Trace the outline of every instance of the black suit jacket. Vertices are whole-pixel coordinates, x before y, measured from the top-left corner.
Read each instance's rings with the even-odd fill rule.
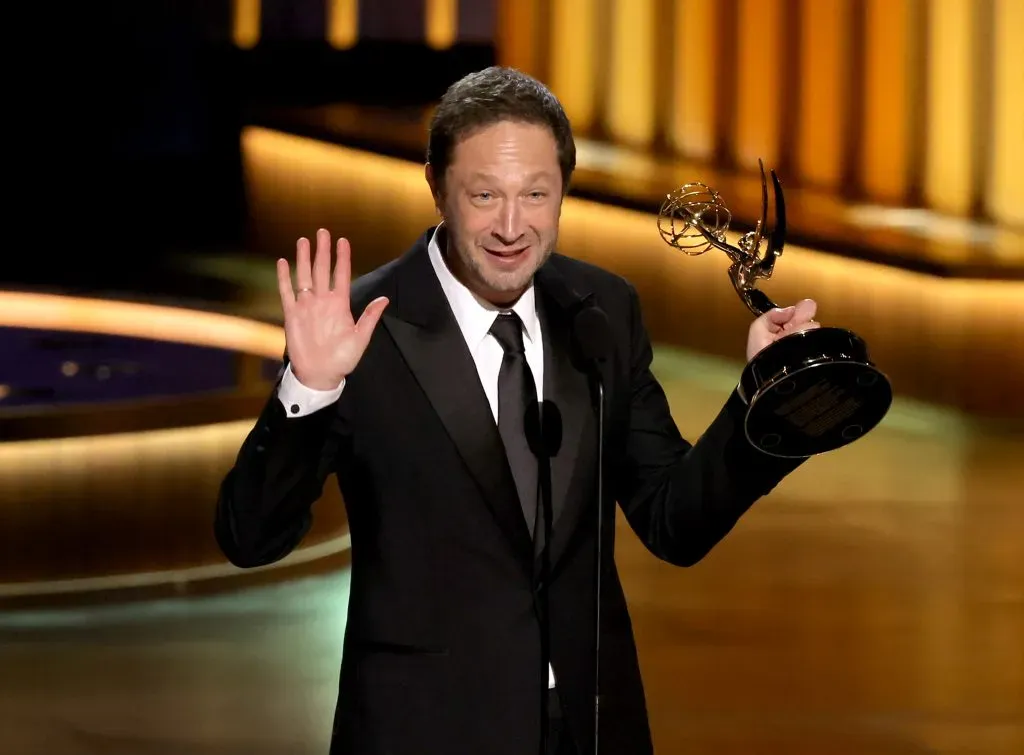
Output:
[[[613,561],[616,501],[641,542],[657,557],[682,566],[695,564],[732,528],[740,516],[796,465],[768,458],[748,445],[742,433],[743,406],[735,392],[702,437],[692,446],[679,435],[662,389],[650,371],[652,352],[636,292],[625,280],[586,263],[554,254],[537,274],[536,286],[545,339],[544,395],[561,419],[561,439],[551,463],[552,530],[544,571],[532,544],[495,422],[465,342],[428,260],[430,230],[407,253],[355,282],[351,291],[354,315],[380,294],[392,300],[338,403],[304,418],[288,418],[276,395],[270,398],[223,483],[216,511],[216,536],[227,558],[242,568],[274,562],[293,550],[310,527],[310,509],[330,474],[335,472],[347,508],[352,544],[351,591],[331,755],[538,755],[550,657],[569,726],[581,752],[593,750],[597,422],[593,386],[571,347],[573,318],[581,306],[594,303],[609,315],[609,357],[600,368],[606,391],[604,486],[601,690],[601,752],[608,755],[652,753],[644,696],[627,604]]]

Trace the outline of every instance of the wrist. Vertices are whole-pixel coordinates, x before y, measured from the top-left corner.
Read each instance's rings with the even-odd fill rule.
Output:
[[[294,376],[301,385],[309,389],[317,391],[334,391],[341,385],[344,380],[344,376],[332,377],[326,377],[301,373],[292,369]]]

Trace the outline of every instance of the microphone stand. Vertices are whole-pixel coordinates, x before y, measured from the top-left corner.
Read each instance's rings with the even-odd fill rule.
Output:
[[[597,454],[596,507],[597,511],[595,557],[594,676],[593,725],[594,744],[593,749],[594,755],[600,755],[600,690],[602,594],[604,563],[603,547],[604,533],[604,461],[605,389],[601,366],[608,355],[609,337],[607,315],[598,307],[585,301],[574,317],[574,337],[576,351],[590,374],[597,396]]]
[[[554,405],[546,401],[537,404],[537,413],[529,418],[527,426],[532,448],[538,460],[537,500],[539,505],[539,514],[534,523],[534,542],[540,534],[543,538],[539,553],[540,565],[539,583],[534,596],[541,625],[541,652],[543,673],[542,678],[541,753],[546,752],[550,710],[548,703],[550,666],[551,662],[549,606],[550,550],[553,522],[551,476],[551,457],[557,452],[554,446],[561,443],[552,439],[553,423],[558,421]]]
[[[600,704],[601,603],[603,563],[603,465],[604,414],[604,384],[599,369],[595,369],[594,374],[598,396],[597,418],[598,422],[597,435],[597,514],[595,587],[596,591],[595,608],[595,669],[594,692],[594,755],[599,755]]]
[[[607,316],[601,309],[589,302],[587,297],[575,315],[573,328],[576,352],[590,374],[597,394],[597,467],[596,496],[597,520],[595,554],[594,681],[593,719],[594,735],[593,754],[600,755],[600,690],[602,594],[604,563],[603,547],[604,533],[604,474],[605,388],[602,373],[602,364],[608,357],[610,339]]]
[[[548,698],[550,691],[548,686],[551,660],[549,585],[550,573],[550,548],[552,524],[550,459],[546,447],[540,458],[540,470],[539,481],[540,485],[544,539],[541,556],[541,595],[539,596],[542,607],[542,656],[544,660],[543,681],[544,693],[542,697],[544,708],[543,723],[542,727],[545,751],[547,747],[548,720],[550,713]]]

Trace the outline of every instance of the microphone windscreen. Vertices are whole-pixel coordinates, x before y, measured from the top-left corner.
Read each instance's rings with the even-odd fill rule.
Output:
[[[591,305],[580,310],[575,317],[573,327],[574,336],[580,356],[589,361],[602,361],[606,359],[610,350],[610,330],[608,318],[604,311],[598,307]]]

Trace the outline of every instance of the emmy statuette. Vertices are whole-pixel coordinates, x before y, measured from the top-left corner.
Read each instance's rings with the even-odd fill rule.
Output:
[[[824,326],[784,336],[753,357],[743,369],[738,390],[747,408],[745,431],[748,441],[766,454],[786,458],[805,458],[843,447],[868,433],[883,419],[892,404],[893,392],[889,379],[871,362],[865,342],[850,330]],[[761,246],[766,234],[768,210],[768,189],[763,163],[761,167],[762,202],[761,217],[753,230],[741,236],[736,246],[725,241],[731,214],[716,191],[699,182],[687,184],[668,195],[659,212],[658,227],[665,242],[687,255],[700,255],[713,247],[726,253],[731,261],[728,274],[740,298],[756,318],[777,306],[757,286],[758,281],[769,279],[784,248],[786,229],[785,203],[781,184],[774,170],[770,171],[774,190],[775,223],[767,238],[767,249],[762,253]]]

